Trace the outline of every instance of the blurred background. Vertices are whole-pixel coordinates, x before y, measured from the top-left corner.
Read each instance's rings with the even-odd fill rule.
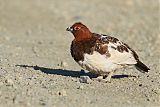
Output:
[[[160,61],[159,59],[160,55],[160,51],[159,44],[160,46],[159,17],[159,7],[160,5],[158,0],[78,0],[12,0],[0,0],[0,64],[1,68],[4,73],[2,73],[4,78],[0,78],[3,84],[6,78],[6,77],[13,80],[18,87],[24,87],[24,89],[27,89],[22,80],[17,83],[15,79],[17,76],[26,81],[25,79],[33,76],[33,74],[38,76],[42,76],[41,80],[37,79],[36,81],[41,81],[48,77],[42,77],[46,74],[41,75],[37,73],[32,69],[28,72],[23,73],[26,69],[14,67],[18,64],[21,65],[26,65],[30,66],[37,65],[43,67],[57,69],[57,68],[75,70],[80,70],[81,68],[75,63],[71,57],[70,52],[70,45],[73,38],[72,34],[65,31],[67,27],[78,21],[83,23],[89,27],[91,31],[101,34],[107,34],[116,37],[130,45],[139,55],[142,60],[155,72],[151,74],[152,79],[158,78]],[[7,92],[8,88],[7,89],[4,85],[1,89],[2,94],[0,98],[0,104],[12,104],[12,102],[8,102],[8,98],[7,101],[4,96],[11,95],[19,95],[21,100],[23,95],[15,93],[21,91],[15,88],[15,91]],[[149,92],[147,92],[153,96],[154,101],[150,99],[151,103],[158,101],[156,97]],[[59,77],[55,77],[57,81],[65,82],[66,80],[62,77],[64,80],[59,79]],[[78,98],[81,92],[73,94]],[[30,104],[33,96],[31,97],[27,97]],[[159,87],[156,82],[152,88]],[[71,79],[65,77],[72,85]],[[129,94],[126,98],[132,99]],[[88,103],[87,102],[83,104],[85,107]],[[72,100],[71,104],[77,101]],[[37,95],[35,99],[41,96]],[[101,104],[97,103],[100,107],[103,102]],[[79,99],[83,102],[83,98]],[[69,86],[68,85],[69,89],[73,86]],[[115,83],[119,86],[121,84]],[[138,105],[142,103],[137,102]],[[122,103],[127,105],[129,103]],[[35,87],[41,87],[41,85]],[[144,102],[143,105],[147,104]],[[111,87],[114,89],[116,87]],[[44,92],[39,92],[42,94]],[[53,104],[50,102],[51,106]],[[117,103],[117,105],[121,103]],[[61,99],[57,100],[60,101]]]
[[[159,4],[158,0],[150,0],[148,1],[142,0],[91,0],[93,1],[85,0],[80,1],[70,0],[66,1],[62,0],[54,1],[56,0],[13,0],[0,0],[0,27],[1,43],[4,42],[3,39],[8,40],[8,43],[17,46],[24,48],[25,53],[21,53],[22,56],[26,56],[31,57],[33,53],[26,53],[28,48],[33,48],[34,45],[37,45],[41,47],[41,50],[37,50],[40,57],[46,54],[49,59],[53,57],[53,55],[61,55],[61,59],[62,58],[70,57],[69,51],[70,43],[73,38],[73,36],[64,30],[67,28],[67,27],[78,21],[80,21],[88,26],[93,32],[113,35],[118,38],[125,41],[131,45],[131,47],[136,48],[138,51],[146,47],[150,47],[150,49],[146,51],[146,56],[149,54],[153,54],[153,44],[155,47],[158,42],[159,44],[159,34],[158,30],[159,22],[158,12],[159,8]],[[11,54],[14,54],[21,50],[12,50]],[[67,50],[69,55],[64,54]],[[53,64],[56,62],[54,61],[49,62]],[[146,42],[152,42],[151,44]]]

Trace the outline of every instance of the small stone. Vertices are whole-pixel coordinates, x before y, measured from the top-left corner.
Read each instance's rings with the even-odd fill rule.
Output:
[[[63,89],[57,93],[59,94],[57,95],[63,96],[67,96],[67,92]]]
[[[39,103],[44,106],[45,105],[47,104],[44,102]]]
[[[136,81],[138,79],[134,78],[133,77],[133,81]]]
[[[68,64],[66,62],[62,61],[61,62],[60,66],[63,68],[68,66]]]
[[[12,100],[13,100],[13,103],[16,103],[16,96],[14,96]]]
[[[89,73],[89,71],[81,69],[80,73],[85,74],[85,73]]]
[[[32,49],[33,53],[37,56],[39,56],[38,52],[39,54],[39,52],[38,48],[35,46],[33,46]]]
[[[157,94],[160,94],[160,89],[152,89],[153,92]]]
[[[10,79],[6,79],[5,82],[6,82],[8,86],[13,86],[14,82]]]
[[[148,99],[147,97],[147,101],[150,101],[149,97]]]
[[[139,84],[139,87],[143,86],[141,85],[143,84]]]
[[[21,77],[16,77],[15,80],[21,80],[23,78]]]
[[[75,78],[71,78],[72,81],[77,81],[77,79]]]
[[[31,103],[28,101],[17,101],[22,104],[26,107],[31,106]]]
[[[89,76],[80,76],[80,80],[79,78],[80,83],[87,83],[88,84],[92,82],[92,81]]]
[[[40,99],[40,105],[44,105],[42,106],[46,105],[45,101],[42,99]]]
[[[83,90],[84,88],[85,87],[81,85],[76,89],[79,89]]]

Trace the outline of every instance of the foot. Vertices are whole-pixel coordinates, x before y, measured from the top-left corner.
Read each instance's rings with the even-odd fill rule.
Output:
[[[111,78],[113,74],[113,72],[111,72],[106,76],[99,76],[96,78],[94,79],[97,80],[100,82],[109,83],[111,82]]]
[[[106,83],[107,82],[111,82],[111,78],[113,74],[113,72],[110,72],[106,78],[104,79]]]

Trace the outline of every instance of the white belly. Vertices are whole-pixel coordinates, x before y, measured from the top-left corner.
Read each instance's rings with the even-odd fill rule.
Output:
[[[84,61],[79,61],[78,64],[83,68],[91,72],[99,73],[104,72],[110,72],[115,70],[120,67],[120,65],[114,64],[110,59],[105,56],[107,55],[102,55],[99,53],[95,51],[94,52],[92,55],[88,54],[85,54],[84,57]]]

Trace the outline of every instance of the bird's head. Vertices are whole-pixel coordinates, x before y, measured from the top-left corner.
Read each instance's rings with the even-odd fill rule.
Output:
[[[85,25],[80,22],[78,22],[74,23],[70,28],[69,26],[66,30],[71,32],[74,36],[76,40],[79,40],[86,39],[90,38],[92,33],[90,31]]]

